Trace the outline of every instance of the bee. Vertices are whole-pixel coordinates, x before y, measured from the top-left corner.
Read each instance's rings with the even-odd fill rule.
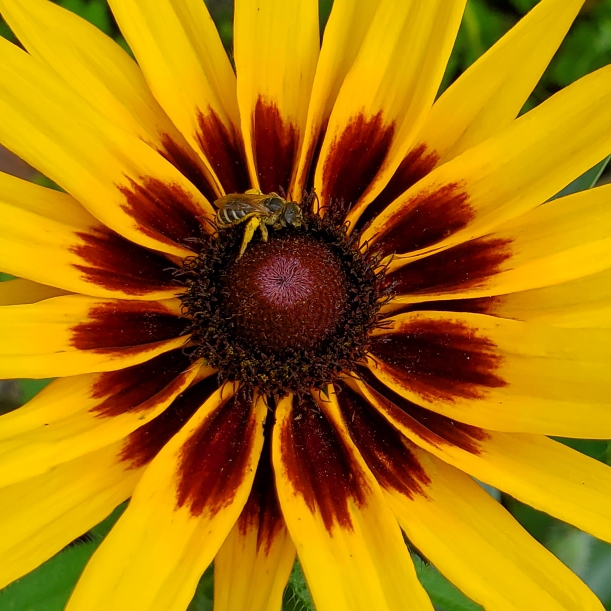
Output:
[[[296,202],[288,201],[273,191],[267,195],[256,189],[251,189],[242,194],[234,193],[228,194],[218,199],[214,203],[217,208],[216,221],[218,228],[223,229],[243,223],[247,223],[244,234],[238,258],[242,256],[258,228],[261,233],[261,239],[266,243],[268,239],[268,227],[270,226],[274,229],[280,229],[288,226],[299,227],[304,224],[301,208]]]

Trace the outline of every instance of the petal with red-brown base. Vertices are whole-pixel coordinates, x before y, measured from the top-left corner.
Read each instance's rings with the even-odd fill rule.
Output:
[[[584,0],[543,0],[496,44],[463,73],[436,101],[415,139],[416,143],[405,157],[382,192],[364,210],[357,223],[358,228],[372,220],[388,205],[430,172],[439,162],[444,163],[496,133],[513,121],[526,101],[581,7]]]
[[[112,371],[147,361],[160,354],[185,345],[188,338],[184,335],[188,321],[182,317],[179,300],[150,301],[105,300],[76,295],[46,299],[34,304],[7,306],[0,307],[0,328],[3,340],[0,350],[0,377],[57,377],[104,371]]]
[[[317,609],[324,611],[363,611],[372,609],[389,611],[406,606],[413,609],[432,610],[431,603],[419,583],[396,521],[382,497],[380,488],[351,440],[341,416],[333,390],[328,388],[328,397],[283,398],[278,406],[273,438],[273,459],[280,505],[288,528],[295,545]]]
[[[264,192],[287,191],[296,170],[303,138],[310,96],[319,50],[318,4],[305,0],[293,0],[289,2],[275,2],[271,0],[237,0],[235,7],[235,24],[234,28],[238,102],[240,109],[242,131],[252,183]]]
[[[274,475],[271,460],[271,429],[273,422],[271,417],[266,423],[266,436],[262,454],[249,498],[236,524],[220,549],[214,561],[214,611],[280,611],[282,604],[282,596],[295,559],[295,547],[289,536],[276,495]]]
[[[214,190],[217,194],[244,190],[247,176],[241,139],[239,132],[239,120],[235,88],[235,76],[217,30],[204,3],[197,0],[141,0],[137,2],[111,1],[110,5],[114,15],[139,64],[154,96],[194,150],[198,152],[212,180]]]
[[[131,242],[100,223],[92,216],[70,195],[36,185],[0,172],[0,268],[7,273],[82,294],[103,297],[130,297],[140,299],[161,299],[175,296],[180,289],[173,280],[170,268],[173,264],[163,255]]]
[[[608,369],[611,362],[611,330],[561,328],[470,313],[429,311],[400,314],[387,319],[388,328],[377,330],[371,342],[369,368],[382,381],[407,399],[456,420],[493,430],[591,438],[608,438],[611,434],[611,416],[608,377]]]
[[[3,0],[0,4],[0,9],[9,26],[30,54],[53,70],[106,118],[140,138],[170,161],[211,201],[215,199],[214,179],[153,97],[140,68],[122,47],[92,24],[70,11],[45,0],[29,0],[25,1]]]
[[[606,541],[611,541],[611,512],[607,494],[611,487],[611,468],[544,436],[488,431],[464,424],[415,405],[402,397],[369,374],[364,373],[361,380],[347,378],[346,383],[355,389],[409,440],[444,461],[482,481],[500,489],[532,506],[570,523]]]
[[[345,423],[355,443],[381,487],[409,540],[439,569],[474,600],[487,608],[532,610],[543,609],[566,610],[601,609],[594,596],[577,577],[527,534],[509,514],[469,477],[439,460],[410,442],[370,404],[368,400],[346,385],[337,396]]]
[[[334,0],[328,21],[325,26],[323,39],[310,99],[304,139],[293,189],[294,193],[298,196],[306,189],[311,189],[315,167],[323,141],[329,117],[341,86],[357,55],[375,12],[380,4],[380,0]]]
[[[333,106],[316,170],[314,185],[324,204],[332,204],[342,199],[357,213],[382,190],[414,143],[416,131],[432,105],[456,36],[465,4],[464,0],[430,0],[425,3],[412,1],[380,3],[352,66],[343,82]]]
[[[524,115],[497,134],[447,163],[439,166],[383,210],[363,233],[360,240],[381,244],[384,254],[411,253],[410,257],[435,252],[488,234],[501,225],[533,209],[554,195],[568,183],[608,155],[611,149],[608,140],[603,137],[611,125],[611,120],[605,111],[611,99],[611,67],[606,67],[583,78]]]
[[[94,555],[77,586],[67,607],[68,611],[85,607],[93,611],[128,607],[136,611],[184,611],[194,594],[199,578],[210,563],[237,520],[250,492],[263,442],[263,423],[268,410],[263,400],[254,400],[251,393],[235,390],[228,384],[217,391],[201,405],[203,397],[199,395],[201,407],[153,460],[138,484],[128,508]],[[198,385],[186,392],[198,393]]]
[[[608,203],[611,199],[611,186],[606,185],[548,202],[502,225],[487,235],[420,258],[397,257],[389,263],[386,282],[394,284],[394,302],[407,303],[445,299],[485,297],[522,291],[565,282],[611,268],[611,220],[608,213]]]
[[[201,367],[201,362],[194,363],[179,350],[173,350],[144,363],[113,372],[68,377],[55,380],[26,405],[0,418],[0,485],[6,485],[54,469],[57,465],[122,439],[152,420],[171,405],[178,395],[197,379],[214,374],[213,370]]]
[[[123,236],[146,247],[183,257],[191,254],[185,238],[198,237],[201,232],[204,218],[213,219],[214,212],[209,202],[170,162],[135,135],[120,128],[85,101],[54,72],[14,45],[0,37],[0,90],[0,111],[6,119],[0,125],[0,139],[4,145],[62,187],[83,205],[97,219]]]

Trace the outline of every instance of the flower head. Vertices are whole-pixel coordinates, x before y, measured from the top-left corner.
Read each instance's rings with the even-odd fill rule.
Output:
[[[26,50],[0,39],[0,141],[63,188],[64,194],[0,174],[0,268],[20,278],[0,285],[0,374],[4,377],[58,377],[26,406],[0,418],[0,585],[31,571],[131,497],[129,506],[91,560],[72,595],[67,611],[183,611],[203,571],[215,561],[215,610],[276,610],[297,553],[318,610],[433,610],[413,567],[402,533],[463,591],[487,609],[602,610],[601,604],[580,580],[534,540],[472,478],[476,478],[610,542],[611,470],[548,437],[611,438],[610,365],[611,187],[602,187],[541,205],[611,151],[611,67],[594,72],[516,120],[521,108],[582,5],[582,0],[545,0],[435,101],[466,0],[336,1],[320,45],[316,1],[236,0],[234,72],[202,0],[109,0],[114,15],[139,64],[93,27],[46,0],[0,0],[0,10]]]

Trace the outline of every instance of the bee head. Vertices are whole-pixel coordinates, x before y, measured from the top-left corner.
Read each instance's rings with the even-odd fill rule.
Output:
[[[292,202],[288,202],[285,207],[284,214],[284,220],[286,224],[291,226],[298,227],[303,224],[303,218],[301,209],[298,204]]]

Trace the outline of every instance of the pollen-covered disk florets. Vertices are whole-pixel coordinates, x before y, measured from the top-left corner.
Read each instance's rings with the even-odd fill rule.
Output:
[[[183,312],[190,320],[191,339],[187,348],[193,359],[203,358],[207,364],[218,369],[221,380],[238,381],[269,396],[280,396],[289,392],[304,393],[313,388],[320,388],[354,369],[364,358],[372,329],[377,325],[380,308],[390,298],[391,288],[383,286],[383,271],[377,254],[358,244],[358,235],[348,235],[346,226],[328,211],[326,215],[304,212],[304,226],[271,231],[267,243],[253,238],[242,257],[238,257],[244,229],[240,224],[205,236],[198,242],[199,254],[185,260],[178,276],[187,289],[182,298]]]

